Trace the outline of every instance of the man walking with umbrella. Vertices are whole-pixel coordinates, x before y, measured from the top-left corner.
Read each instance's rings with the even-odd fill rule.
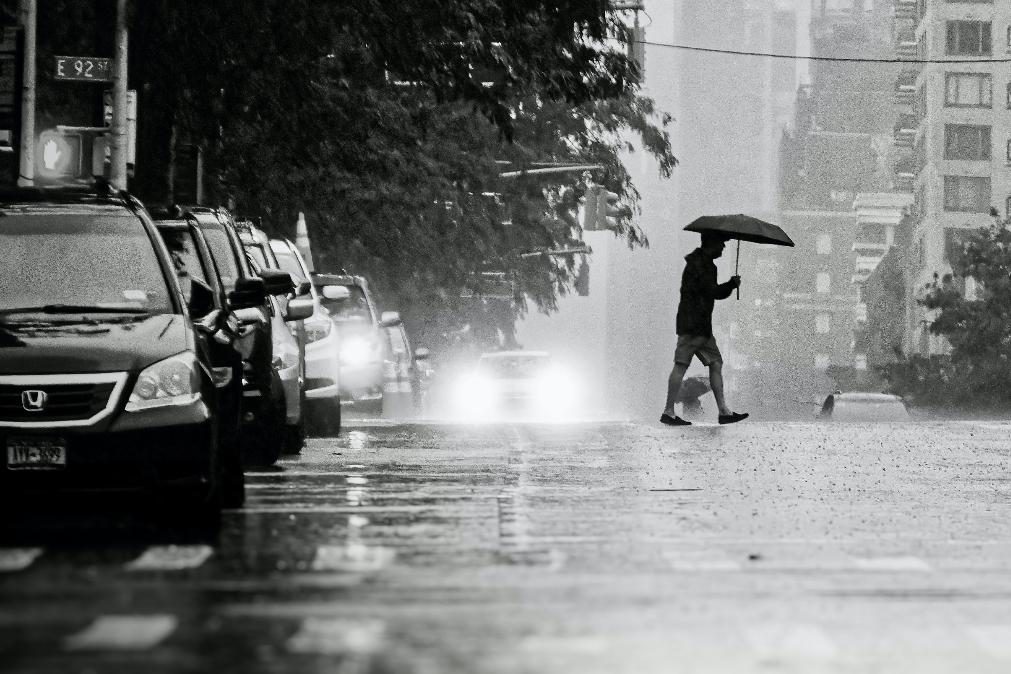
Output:
[[[748,414],[734,412],[726,405],[722,374],[722,357],[712,332],[712,316],[715,300],[728,298],[742,281],[736,274],[726,283],[717,284],[717,271],[714,261],[722,255],[728,236],[717,231],[701,231],[702,245],[685,257],[686,265],[683,273],[676,322],[678,339],[675,354],[675,364],[669,377],[666,406],[659,420],[666,425],[679,426],[692,424],[677,415],[675,408],[683,379],[693,357],[697,357],[709,370],[710,385],[718,406],[718,420],[720,424],[736,423],[747,418]]]

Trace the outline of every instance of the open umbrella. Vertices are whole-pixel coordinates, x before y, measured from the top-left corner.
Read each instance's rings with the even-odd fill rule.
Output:
[[[780,227],[751,216],[740,214],[727,215],[703,216],[698,218],[684,228],[687,231],[692,231],[701,233],[707,231],[721,233],[729,239],[734,239],[738,240],[735,262],[735,276],[738,268],[741,240],[755,243],[787,246],[794,247],[794,243],[790,238]],[[739,288],[736,296],[739,300]]]

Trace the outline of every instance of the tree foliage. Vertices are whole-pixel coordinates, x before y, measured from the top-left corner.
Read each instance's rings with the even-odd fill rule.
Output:
[[[543,162],[589,163],[604,166],[593,177],[634,205],[639,195],[618,158],[629,150],[651,152],[665,176],[676,164],[665,128],[670,119],[639,93],[639,71],[621,45],[629,36],[621,13],[610,9],[606,0],[414,0],[395,4],[378,0],[147,0],[131,3],[130,82],[140,92],[138,163],[132,189],[147,202],[172,201],[179,156],[187,146],[201,147],[210,201],[235,204],[240,214],[263,217],[264,226],[277,235],[292,235],[298,211],[305,211],[319,269],[344,269],[369,276],[388,306],[431,319],[432,330],[451,331],[471,315],[507,331],[527,295],[543,310],[552,310],[559,295],[571,291],[575,259],[525,255],[532,251],[571,247],[581,239],[572,199],[545,199],[578,175],[502,180],[499,173]],[[516,282],[516,302],[506,310],[460,296],[481,291],[483,271],[504,273]],[[73,49],[74,31],[58,22],[63,10],[89,14],[70,0],[44,2],[51,33],[50,53]],[[647,244],[643,232],[628,219],[615,232],[633,246]],[[109,14],[110,0],[93,0],[95,18]],[[52,110],[68,114],[58,95],[51,95]]]
[[[929,325],[929,333],[943,337],[950,346],[950,354],[926,357],[916,356],[886,367],[883,371],[892,389],[920,405],[962,410],[969,409],[996,410],[1011,407],[1011,302],[1011,232],[1006,221],[981,229],[959,249],[954,250],[951,261],[952,273],[937,277],[927,286],[920,302],[933,317]],[[966,293],[966,285],[975,286],[975,292]]]

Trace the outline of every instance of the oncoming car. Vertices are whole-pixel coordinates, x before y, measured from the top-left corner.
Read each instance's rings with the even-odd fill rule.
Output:
[[[513,350],[483,353],[475,367],[457,382],[453,404],[455,416],[464,420],[510,419],[559,420],[580,412],[581,389],[573,374],[554,363],[549,353],[542,351]]]
[[[819,419],[827,421],[875,422],[879,421],[909,421],[910,416],[901,398],[891,394],[868,392],[835,392],[827,397],[818,416]]]

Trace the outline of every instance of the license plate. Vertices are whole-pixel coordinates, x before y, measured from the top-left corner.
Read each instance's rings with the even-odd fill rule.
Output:
[[[33,438],[9,438],[7,442],[7,468],[18,470],[37,470],[66,468],[66,441],[61,438]]]

